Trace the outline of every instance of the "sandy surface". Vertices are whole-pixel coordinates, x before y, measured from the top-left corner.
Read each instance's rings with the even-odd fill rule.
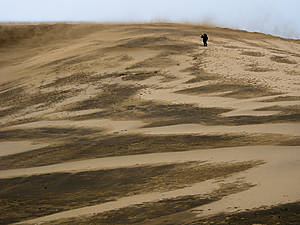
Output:
[[[1,142],[0,145],[0,157],[8,155],[11,155],[20,153],[28,151],[30,151],[44,147],[45,147],[45,145],[39,144],[34,144],[30,142],[22,141],[18,141],[12,142],[14,141],[10,141],[8,142]]]
[[[0,218],[0,224],[20,223],[79,224],[109,224],[104,218],[111,219],[111,224],[168,224],[163,220],[200,225],[199,218],[213,218],[220,213],[235,214],[290,203],[300,202],[299,154],[300,148],[300,42],[256,33],[186,24],[170,24],[166,23],[150,24],[61,24],[20,25],[0,25],[0,189],[0,210],[6,212]],[[168,168],[182,163],[201,162],[209,163],[212,167],[206,168],[211,175],[221,163],[247,162],[256,161],[262,162],[248,167],[238,166],[239,170],[230,168],[227,174],[201,180],[197,179],[188,184],[180,183],[183,175],[178,172],[178,185],[168,189],[164,186],[171,182],[172,174],[153,189],[147,189],[151,182],[161,180],[152,169],[161,166],[171,173]],[[115,183],[104,183],[97,191],[101,194],[101,188],[111,187],[104,200],[88,198],[97,193],[81,191],[88,189],[115,170],[125,174],[137,168],[151,170],[149,179],[142,186],[143,173],[126,183],[126,175],[119,186],[130,184],[133,191],[115,191]],[[59,176],[72,177],[74,184],[81,173],[90,178],[88,187],[81,183],[74,185],[63,184]],[[74,200],[55,202],[46,196],[56,192],[46,185],[56,179],[53,188]],[[210,36],[208,49],[202,46],[200,36],[205,31]],[[26,192],[20,197],[27,184],[36,182],[34,195]],[[140,221],[117,221],[121,214],[128,219],[135,215]],[[190,177],[196,176],[204,168],[195,166],[191,172]],[[164,208],[168,215],[150,214],[156,210],[162,212]],[[141,215],[134,210],[142,211],[148,207],[149,212]],[[179,212],[170,212],[166,209],[178,207]],[[187,171],[191,169],[188,165],[178,171]],[[208,198],[205,203],[196,198]],[[41,201],[27,199],[46,198]],[[27,183],[21,179],[29,179]],[[76,186],[83,187],[75,190]]]
[[[280,203],[287,203],[300,200],[299,195],[300,176],[299,172],[300,166],[299,147],[292,147],[257,146],[253,147],[227,148],[223,149],[194,151],[181,153],[174,152],[166,154],[164,153],[123,157],[106,158],[81,162],[58,165],[53,165],[53,167],[42,167],[34,169],[30,171],[23,170],[19,170],[22,174],[18,174],[18,171],[3,171],[4,177],[46,173],[61,172],[71,172],[102,169],[128,167],[147,164],[162,163],[168,163],[203,160],[209,163],[224,162],[233,160],[233,154],[235,161],[256,160],[263,160],[265,164],[244,173],[225,178],[220,182],[217,183],[212,181],[202,182],[191,187],[169,192],[154,193],[123,198],[116,201],[99,205],[77,209],[48,216],[25,222],[34,223],[44,222],[77,216],[82,216],[114,210],[136,204],[141,204],[147,202],[157,201],[167,198],[174,198],[187,195],[204,195],[218,188],[218,186],[224,183],[232,183],[243,180],[245,182],[258,185],[248,190],[227,196],[221,200],[195,209],[194,210],[201,212],[199,216],[205,216],[225,212],[230,212],[236,210],[250,210],[262,206],[267,206],[276,205]],[[88,165],[100,165],[97,169]],[[280,152],[285,151],[284,155]],[[74,169],[72,171],[68,168]]]
[[[194,161],[223,162],[235,160],[237,161],[250,160],[268,160],[268,157],[274,157],[280,160],[281,151],[287,149],[285,155],[291,160],[297,162],[299,161],[299,157],[297,157],[297,153],[298,147],[292,146],[288,147],[276,146],[254,146],[252,147],[220,148],[207,150],[201,150],[181,152],[159,153],[155,153],[143,155],[136,155],[115,157],[103,158],[79,161],[57,164],[46,166],[21,169],[7,170],[2,170],[0,174],[0,178],[5,178],[25,176],[63,172],[76,172],[97,170],[106,169],[133,167],[137,166],[166,163],[176,163]],[[231,158],[233,154],[235,157]],[[287,151],[291,149],[291,152]]]

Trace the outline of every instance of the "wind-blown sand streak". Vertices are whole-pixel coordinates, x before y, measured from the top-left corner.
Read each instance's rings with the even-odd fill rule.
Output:
[[[8,155],[17,154],[23,152],[30,151],[41,148],[46,146],[47,145],[39,144],[32,144],[31,142],[23,141],[14,141],[16,142],[11,141],[9,142],[0,142],[0,157]]]
[[[258,160],[279,159],[284,150],[286,156],[292,160],[296,160],[300,157],[298,155],[299,147],[295,146],[246,146],[244,147],[222,148],[203,150],[199,150],[180,152],[159,153],[112,157],[103,158],[86,160],[71,162],[56,164],[47,166],[27,168],[20,169],[4,170],[0,170],[0,179],[7,178],[51,173],[64,172],[76,172],[97,170],[104,169],[121,168],[138,166],[151,164],[170,163],[194,161],[224,162],[229,161]]]
[[[221,134],[240,133],[244,133],[251,134],[255,133],[268,134],[278,134],[294,136],[300,136],[300,124],[296,123],[279,123],[277,124],[273,123],[271,124],[259,124],[251,125],[229,126],[209,126],[197,124],[184,124],[168,126],[159,127],[151,128],[143,128],[136,131],[141,133],[154,135],[161,134]]]
[[[238,210],[243,211],[243,210],[257,208],[263,206],[270,206],[281,203],[287,203],[300,200],[300,175],[298,171],[300,167],[299,147],[277,147],[267,146],[261,147],[257,146],[255,147],[227,148],[222,149],[194,151],[182,153],[152,154],[140,156],[130,156],[131,159],[120,157],[120,161],[116,162],[116,164],[127,161],[127,166],[134,166],[133,163],[144,164],[174,162],[182,162],[186,160],[205,160],[208,162],[213,162],[249,160],[264,160],[265,164],[230,177],[223,179],[221,183],[216,183],[215,181],[208,181],[197,184],[190,187],[169,192],[157,193],[153,193],[124,198],[115,201],[94,206],[81,208],[47,216],[28,221],[24,223],[37,223],[55,220],[95,214],[143,203],[157,201],[167,198],[174,198],[187,195],[208,194],[210,190],[216,189],[222,183],[232,183],[242,179],[245,182],[256,185],[248,190],[226,196],[220,200],[195,209],[193,211],[199,211],[199,216],[204,216],[211,215],[222,212],[230,212]],[[285,150],[285,157],[280,153]],[[293,173],[288,172],[293,168]],[[279,180],[278,177],[285,178]],[[128,161],[132,161],[130,165]],[[232,158],[233,154],[236,157]],[[286,176],[287,172],[290,175]],[[112,162],[112,160],[105,160]],[[124,166],[125,164],[119,166]]]

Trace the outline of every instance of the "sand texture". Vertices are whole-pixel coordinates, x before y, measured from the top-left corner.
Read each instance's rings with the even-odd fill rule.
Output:
[[[115,225],[134,224],[150,225],[161,224],[300,224],[300,42],[261,34],[199,25],[166,23],[129,24],[63,23],[45,24],[0,24],[0,224],[111,224]],[[209,35],[208,48],[202,45],[200,35],[204,32]]]

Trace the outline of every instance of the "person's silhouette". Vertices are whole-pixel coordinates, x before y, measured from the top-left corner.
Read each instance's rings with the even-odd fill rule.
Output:
[[[204,46],[207,47],[207,43],[208,39],[207,33],[206,35],[205,33],[201,35],[201,37],[203,40]]]

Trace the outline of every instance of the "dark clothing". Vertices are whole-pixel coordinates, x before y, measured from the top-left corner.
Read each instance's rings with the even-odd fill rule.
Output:
[[[202,34],[201,37],[203,40],[204,46],[207,46],[208,37],[207,34]]]

